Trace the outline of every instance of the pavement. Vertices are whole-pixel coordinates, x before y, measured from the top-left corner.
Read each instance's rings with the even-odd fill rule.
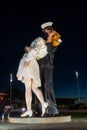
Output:
[[[17,123],[9,123],[6,119],[3,123],[1,119],[0,121],[0,130],[87,130],[87,118],[83,118],[79,119],[81,118],[75,118],[77,119],[72,119],[71,122],[59,123],[54,123],[48,124],[50,123],[46,124],[48,123],[44,124],[22,124],[20,123],[21,124]]]

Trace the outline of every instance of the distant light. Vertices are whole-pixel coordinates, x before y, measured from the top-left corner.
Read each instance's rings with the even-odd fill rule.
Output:
[[[26,110],[25,108],[22,108],[22,112]]]
[[[75,73],[78,78],[78,71],[75,72]]]
[[[13,76],[11,72],[10,77],[10,82],[14,81],[13,80]]]

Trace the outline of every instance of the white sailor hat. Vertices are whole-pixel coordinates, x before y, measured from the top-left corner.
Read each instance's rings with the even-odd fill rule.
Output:
[[[41,26],[42,30],[43,29],[49,26],[52,26],[53,22],[46,22],[45,24],[44,22]]]

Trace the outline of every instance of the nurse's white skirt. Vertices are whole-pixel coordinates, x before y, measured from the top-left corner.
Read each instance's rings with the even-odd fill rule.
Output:
[[[28,78],[34,79],[33,80],[37,85],[39,88],[41,86],[41,82],[40,75],[39,66],[36,59],[32,58],[29,62],[29,65],[26,67],[24,67],[24,61],[25,63],[24,57],[22,60],[21,58],[18,68],[17,75],[16,75],[18,80],[19,80],[23,83],[24,83],[24,79],[25,77]]]

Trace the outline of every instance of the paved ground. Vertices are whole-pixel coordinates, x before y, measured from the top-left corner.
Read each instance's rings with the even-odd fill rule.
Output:
[[[61,123],[51,124],[53,123],[49,124],[30,124],[32,125],[28,124],[18,124],[8,123],[7,121],[3,122],[0,121],[0,130],[87,130],[87,118],[83,119],[72,119],[72,121],[70,122],[65,123]]]

